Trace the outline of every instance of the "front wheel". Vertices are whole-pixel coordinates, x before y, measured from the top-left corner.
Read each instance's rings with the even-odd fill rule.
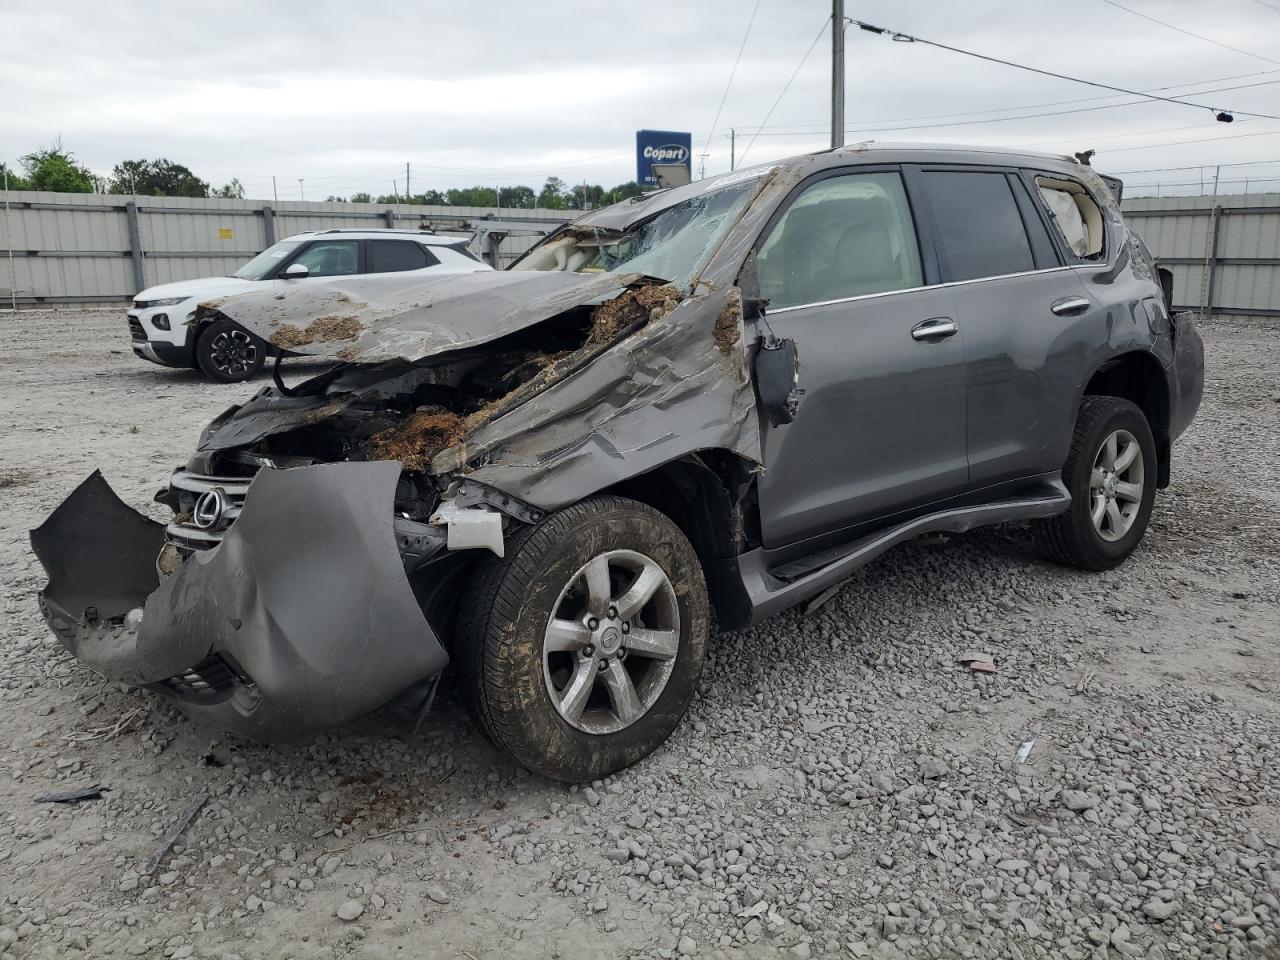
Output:
[[[696,553],[680,529],[666,516],[645,504],[615,496],[599,496],[576,504],[509,538],[505,557],[482,560],[464,597],[454,658],[469,709],[490,740],[527,768],[555,779],[578,783],[600,778],[638,761],[664,742],[680,721],[693,696],[705,657],[708,627],[708,602],[704,578]]]
[[[196,345],[195,355],[198,368],[212,379],[226,383],[239,382],[249,379],[261,370],[265,360],[266,348],[262,341],[231,321],[219,320],[210,324],[202,330]]]
[[[1156,490],[1156,449],[1150,426],[1141,409],[1128,400],[1107,396],[1087,396],[1082,404],[1062,478],[1073,498],[1068,511],[1034,525],[1039,546],[1051,559],[1063,564],[1089,570],[1108,570],[1122,563],[1136,548],[1148,526]]]

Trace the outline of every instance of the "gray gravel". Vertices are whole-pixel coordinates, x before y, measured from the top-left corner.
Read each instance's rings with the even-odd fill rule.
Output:
[[[1176,450],[1174,486],[1159,497],[1148,542],[1123,569],[1095,576],[1056,568],[1035,558],[1023,528],[998,529],[903,547],[866,570],[814,614],[788,613],[752,631],[716,636],[699,697],[669,745],[633,770],[575,789],[531,777],[488,748],[447,689],[420,733],[393,711],[298,747],[259,747],[194,727],[152,694],[107,683],[67,657],[45,631],[31,597],[42,581],[24,533],[97,464],[130,502],[159,516],[149,497],[192,446],[201,423],[250,391],[139,363],[129,354],[121,312],[0,315],[10,334],[0,365],[0,626],[0,957],[369,957],[438,955],[452,957],[1274,957],[1280,949],[1280,555],[1280,342],[1271,328],[1223,322],[1208,325],[1209,392],[1196,426]],[[174,820],[200,794],[211,798],[152,875],[143,867]],[[108,788],[103,799],[72,805],[33,803],[35,796],[96,783]],[[997,674],[971,673],[956,661],[969,650],[994,657]],[[1039,730],[1027,763],[1014,762],[1020,743]]]

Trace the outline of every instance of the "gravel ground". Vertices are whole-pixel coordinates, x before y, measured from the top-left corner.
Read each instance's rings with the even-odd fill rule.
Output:
[[[1174,486],[1160,495],[1146,544],[1121,570],[1092,576],[1038,561],[1019,527],[906,545],[864,571],[817,612],[791,612],[751,631],[715,636],[703,685],[684,725],[654,757],[607,781],[572,789],[530,776],[495,753],[470,724],[458,699],[446,690],[421,731],[388,713],[298,747],[259,747],[194,727],[153,695],[104,681],[66,655],[43,627],[32,596],[44,581],[25,534],[97,465],[129,503],[159,516],[149,497],[193,447],[199,426],[247,390],[148,365],[130,355],[122,311],[0,316],[10,334],[0,364],[0,565],[4,603],[0,657],[0,881],[0,957],[655,957],[1280,957],[1280,554],[1280,344],[1273,329],[1223,321],[1206,326],[1210,383],[1197,423],[1175,450]],[[209,798],[159,869],[147,876],[144,863],[193,799]],[[32,802],[40,794],[96,783],[110,791],[76,807]],[[994,656],[997,674],[974,674],[955,663],[969,649]],[[1015,762],[1020,742],[1040,731],[1026,763]]]

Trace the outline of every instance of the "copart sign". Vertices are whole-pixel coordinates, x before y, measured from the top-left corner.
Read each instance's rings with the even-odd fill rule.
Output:
[[[636,134],[637,183],[644,187],[656,186],[657,182],[652,169],[654,164],[683,164],[691,171],[691,133],[681,132],[650,130],[639,130]]]

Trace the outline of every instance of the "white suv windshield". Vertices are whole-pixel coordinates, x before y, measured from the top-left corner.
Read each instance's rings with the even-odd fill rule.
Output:
[[[273,271],[280,263],[284,259],[300,246],[300,241],[290,241],[286,240],[277,243],[262,252],[246,263],[232,275],[238,278],[249,280],[260,280]]]
[[[689,199],[666,209],[651,218],[624,231],[597,230],[588,226],[571,226],[567,232],[548,240],[511,269],[578,272],[609,272],[619,270],[646,274],[680,286],[688,283],[740,215],[755,191],[755,179]]]

